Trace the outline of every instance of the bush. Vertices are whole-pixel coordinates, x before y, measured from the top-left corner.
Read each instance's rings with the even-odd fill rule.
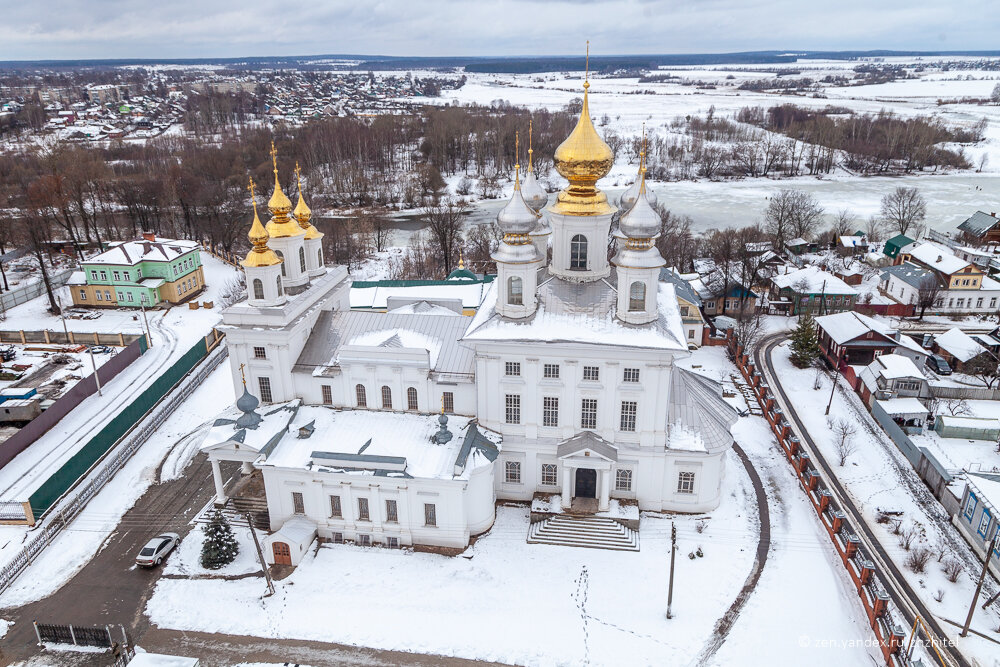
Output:
[[[930,550],[922,546],[911,549],[905,560],[905,565],[916,573],[923,573],[932,555]]]
[[[206,537],[202,547],[201,556],[201,566],[207,569],[219,569],[234,561],[239,552],[239,545],[229,523],[221,511],[217,509],[214,513],[210,522],[204,526],[203,530]]]
[[[942,570],[949,582],[956,583],[963,569],[961,564],[957,559],[949,558],[944,563]]]

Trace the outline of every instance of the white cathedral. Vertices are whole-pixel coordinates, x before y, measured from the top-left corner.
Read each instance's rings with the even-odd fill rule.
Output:
[[[615,209],[595,184],[612,169],[613,154],[592,125],[585,82],[583,108],[576,127],[554,154],[555,168],[569,183],[551,206],[533,171],[531,152],[523,183],[517,170],[513,196],[496,218],[503,237],[493,257],[498,271],[474,317],[463,315],[430,297],[415,303],[391,303],[388,313],[350,310],[350,280],[343,266],[325,266],[319,234],[300,191],[295,210],[279,184],[276,162],[270,221],[263,227],[255,211],[249,238],[254,246],[243,263],[249,298],[224,310],[223,320],[240,417],[217,420],[202,446],[213,463],[218,504],[251,476],[262,482],[271,534],[265,540],[269,562],[296,564],[314,538],[391,546],[420,545],[460,548],[493,525],[497,499],[528,501],[548,495],[565,512],[607,513],[614,504],[655,511],[706,512],[719,506],[735,411],[722,399],[720,386],[673,363],[689,354],[673,285],[658,279],[664,260],[653,243],[661,224],[644,181],[644,169]],[[244,477],[226,487],[221,461],[240,461]],[[607,250],[615,219],[616,254],[609,263]]]

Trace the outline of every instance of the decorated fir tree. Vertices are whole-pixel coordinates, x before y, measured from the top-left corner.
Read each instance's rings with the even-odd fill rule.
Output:
[[[797,368],[806,368],[812,365],[820,353],[817,337],[817,328],[814,318],[807,313],[800,317],[798,325],[791,337],[791,361]]]
[[[239,545],[231,527],[229,523],[218,508],[213,515],[211,521],[203,527],[205,538],[201,553],[201,565],[208,569],[218,569],[234,561],[239,551]]]

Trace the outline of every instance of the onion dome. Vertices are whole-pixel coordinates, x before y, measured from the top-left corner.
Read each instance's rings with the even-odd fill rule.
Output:
[[[640,193],[640,181],[645,177],[641,174],[636,180],[619,198],[618,204],[620,211],[628,211],[635,205]],[[645,191],[645,198],[653,208],[656,206],[658,200],[656,194],[648,187]]]
[[[597,132],[590,117],[588,95],[589,81],[585,81],[582,110],[576,126],[569,136],[555,151],[554,160],[557,171],[569,181],[569,187],[559,194],[553,210],[558,213],[576,215],[594,215],[612,213],[613,209],[608,205],[606,196],[596,188],[596,183],[612,169],[614,154]]]
[[[634,204],[620,219],[619,226],[621,233],[628,237],[630,247],[648,246],[652,238],[659,234],[661,227],[661,220],[659,214],[652,208],[646,193],[644,174],[640,174],[639,183],[639,192]]]
[[[292,210],[292,203],[282,190],[278,176],[276,157],[277,153],[272,142],[271,152],[275,182],[274,191],[268,203],[268,207],[272,215],[272,219],[267,224],[267,232],[273,238],[301,236],[306,232],[289,215]]]
[[[276,265],[281,263],[281,259],[268,247],[267,243],[270,237],[267,231],[260,221],[257,211],[255,198],[253,198],[254,218],[248,237],[253,247],[241,264],[245,267],[258,267]],[[250,188],[253,195],[254,187],[252,179]]]
[[[315,228],[311,223],[311,210],[305,203],[301,188],[300,169],[298,163],[296,163],[296,175],[298,190],[298,201],[293,212],[293,216],[298,222],[301,229],[305,230],[305,239],[321,239],[324,235]]]
[[[533,149],[532,145],[533,129],[531,121],[529,121],[529,137],[528,164],[525,179],[522,185],[522,195],[529,206],[538,213],[548,203],[548,194],[538,181],[533,168]]]
[[[538,216],[533,208],[527,204],[522,194],[519,178],[519,165],[515,165],[516,172],[514,192],[512,198],[497,216],[497,223],[500,229],[504,234],[504,241],[508,243],[528,243],[527,235],[537,226]]]

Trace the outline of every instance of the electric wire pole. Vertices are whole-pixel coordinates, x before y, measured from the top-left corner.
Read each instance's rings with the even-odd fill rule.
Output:
[[[273,595],[275,591],[271,577],[264,558],[262,549],[253,524],[253,518],[251,512],[246,512],[245,514],[251,534],[253,538],[261,567],[266,579],[268,591],[265,595],[265,597]]]
[[[968,635],[976,604],[982,589],[989,567],[989,563],[997,543],[998,534],[995,534],[991,541],[988,549],[985,555],[983,567],[974,596],[971,603],[966,621],[960,636],[964,638]]]
[[[667,619],[672,619],[672,603],[674,572],[674,566],[676,550],[676,526],[672,520],[671,527],[671,548],[670,565],[668,591]]]

